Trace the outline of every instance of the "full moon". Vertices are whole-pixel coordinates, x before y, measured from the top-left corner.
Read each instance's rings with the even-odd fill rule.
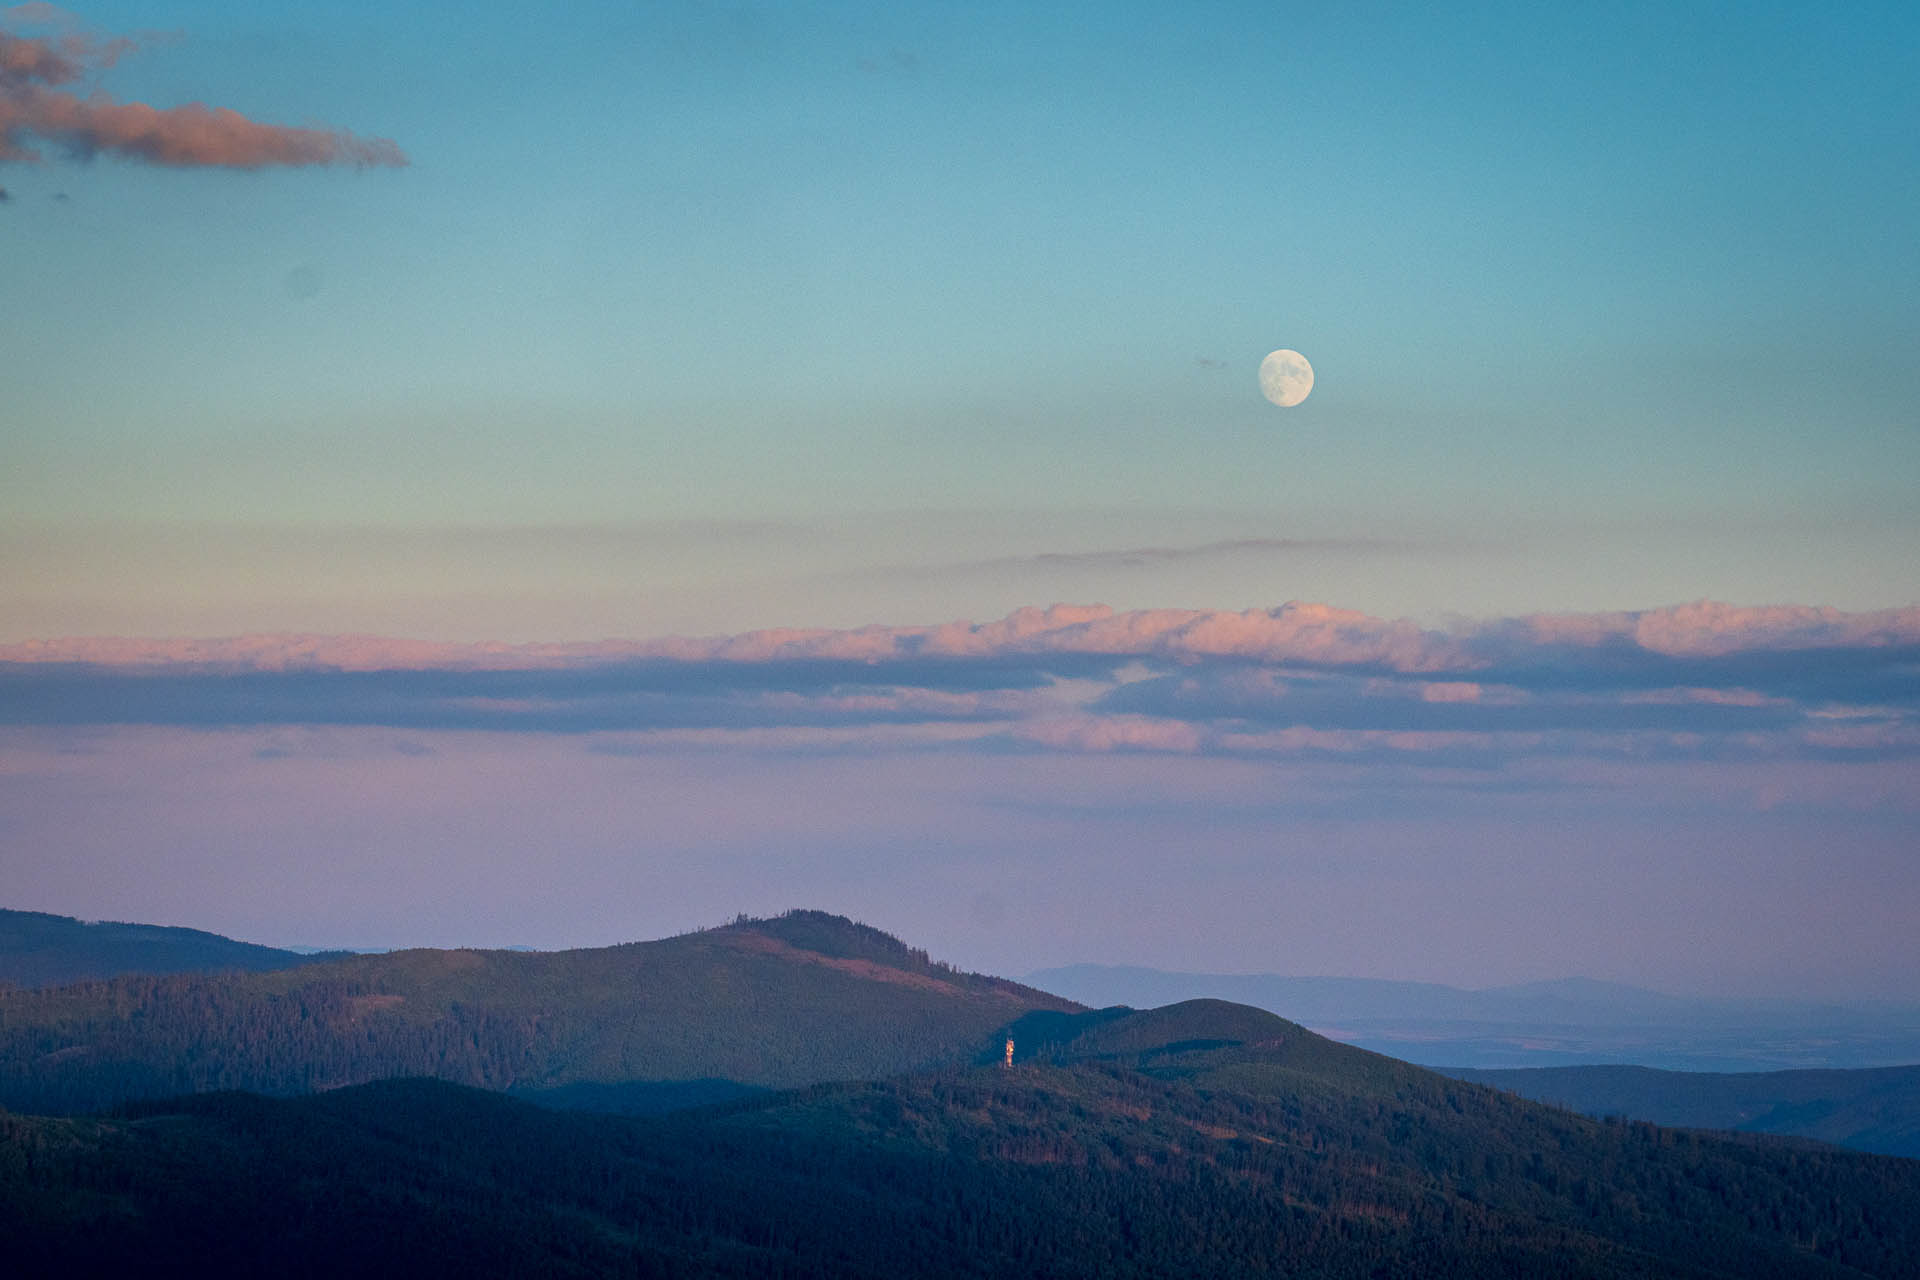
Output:
[[[1307,398],[1314,386],[1314,372],[1306,358],[1296,351],[1289,349],[1278,349],[1266,355],[1259,366],[1259,384],[1263,396],[1277,407],[1296,407]]]

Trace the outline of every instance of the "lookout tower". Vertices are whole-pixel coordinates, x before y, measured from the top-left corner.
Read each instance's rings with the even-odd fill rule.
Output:
[[[1003,1064],[1003,1068],[1010,1069],[1013,1064],[1015,1043],[1013,1037],[1009,1036],[1006,1040]]]

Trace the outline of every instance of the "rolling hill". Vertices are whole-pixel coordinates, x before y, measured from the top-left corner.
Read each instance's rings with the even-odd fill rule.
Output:
[[[801,911],[652,942],[550,953],[418,950],[351,956],[274,972],[125,977],[58,988],[0,992],[0,1104],[21,1111],[86,1111],[137,1098],[237,1088],[282,1096],[401,1076],[424,1076],[578,1105],[657,1110],[663,1083],[697,1101],[752,1088],[784,1088],[823,1080],[877,1077],[970,1057],[990,1032],[1033,1010],[1077,1011],[1074,1003],[1005,980],[955,971],[877,930],[820,912]]]

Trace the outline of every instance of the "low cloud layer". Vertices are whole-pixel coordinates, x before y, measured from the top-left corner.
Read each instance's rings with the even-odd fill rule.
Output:
[[[1035,948],[1007,969],[1219,942],[1213,958],[1174,965],[1508,981],[1581,971],[1652,984],[1907,995],[1914,989],[1915,849],[1920,822],[1920,608],[1871,613],[1698,604],[1643,612],[1515,617],[1430,627],[1315,604],[1236,612],[1048,606],[985,622],[536,646],[454,645],[345,636],[52,640],[0,647],[0,806],[13,859],[0,865],[15,902],[45,910],[204,924],[244,936],[372,945],[617,942],[752,910],[821,901],[934,937],[975,894],[1011,904],[1001,946]]]
[[[0,22],[10,27],[48,27],[50,32],[29,37],[0,29],[0,163],[44,162],[43,145],[80,159],[109,155],[163,166],[253,169],[274,166],[405,166],[408,158],[394,142],[383,138],[365,138],[340,130],[289,127],[256,122],[232,110],[196,102],[167,108],[117,100],[90,85],[95,76],[141,46],[139,39],[100,37],[79,29],[74,18],[50,5],[35,3],[0,11]]]
[[[1486,768],[1526,757],[1587,756],[1626,759],[1920,759],[1920,607],[1859,614],[1802,606],[1751,608],[1702,603],[1631,613],[1533,615],[1435,628],[1314,604],[1292,603],[1261,611],[1115,610],[1074,604],[1024,609],[993,622],[832,630],[772,630],[717,637],[516,646],[442,644],[366,637],[262,636],[207,640],[95,638],[0,645],[0,722],[16,725],[334,725],[612,735],[602,746],[644,751],[650,742],[786,749],[923,746],[927,749],[1386,759]]]

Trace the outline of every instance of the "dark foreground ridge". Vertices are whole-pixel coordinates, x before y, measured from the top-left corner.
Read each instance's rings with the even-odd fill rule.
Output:
[[[117,1274],[190,1267],[198,1275],[849,1277],[1133,1276],[1476,1277],[1909,1277],[1920,1275],[1920,1163],[1829,1148],[1594,1121],[1325,1041],[1279,1018],[1217,1001],[1085,1018],[1016,1067],[952,1067],[879,1081],[830,1084],[653,1119],[555,1112],[439,1081],[396,1080],[290,1100],[227,1092],[140,1103],[103,1118],[0,1117],[0,1233],[22,1273]]]

